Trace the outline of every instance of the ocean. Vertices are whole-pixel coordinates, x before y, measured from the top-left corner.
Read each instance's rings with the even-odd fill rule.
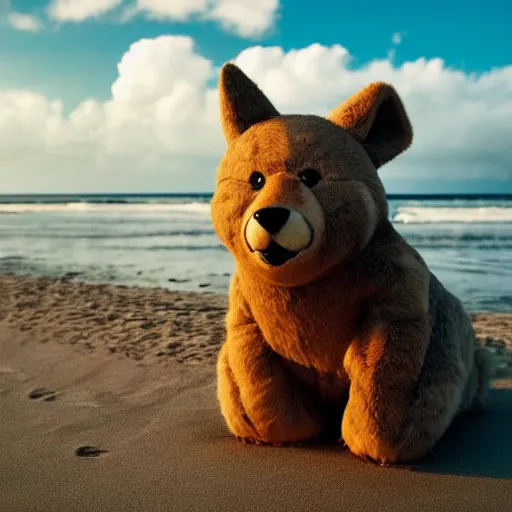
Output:
[[[212,227],[209,204],[212,195],[153,195],[0,196],[0,273],[46,276],[71,276],[87,282],[110,283],[148,287],[162,287],[180,290],[226,293],[234,264],[231,256],[219,241]],[[469,311],[512,311],[512,196],[494,197],[447,196],[389,196],[390,218],[398,232],[420,252],[432,271],[452,293],[458,296]]]

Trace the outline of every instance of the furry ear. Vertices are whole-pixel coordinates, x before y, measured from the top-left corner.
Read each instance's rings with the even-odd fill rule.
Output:
[[[407,149],[412,142],[413,134],[412,127],[404,108],[402,101],[393,87],[385,83],[375,82],[366,87],[335,108],[326,118],[344,129],[357,139],[364,147],[377,168],[388,162]]]
[[[279,116],[279,113],[268,99],[253,81],[252,81],[235,65],[228,63],[221,70],[219,87],[221,118],[224,135],[228,144],[237,138],[254,124]]]

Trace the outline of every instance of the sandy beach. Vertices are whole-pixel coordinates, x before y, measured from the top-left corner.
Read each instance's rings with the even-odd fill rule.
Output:
[[[346,452],[342,445],[289,448],[246,446],[233,439],[226,429],[216,401],[215,362],[223,337],[227,298],[221,295],[79,283],[70,278],[58,279],[1,276],[0,281],[0,504],[1,512],[64,511],[344,511],[431,510],[506,511],[512,502],[512,313],[474,313],[472,318],[479,341],[495,353],[498,368],[487,411],[455,422],[430,456],[415,465],[387,468],[364,462]]]

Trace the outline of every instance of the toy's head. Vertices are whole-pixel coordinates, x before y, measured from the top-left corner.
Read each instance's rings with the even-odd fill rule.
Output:
[[[216,190],[212,202],[212,219],[217,234],[234,256],[239,266],[262,279],[282,286],[300,286],[317,279],[335,266],[355,256],[367,246],[380,222],[386,220],[388,214],[386,196],[376,169],[406,149],[412,142],[412,129],[400,99],[392,87],[383,83],[373,83],[336,108],[325,118],[309,115],[281,115],[253,82],[234,65],[228,64],[222,68],[219,86],[222,124],[228,147],[218,169]]]

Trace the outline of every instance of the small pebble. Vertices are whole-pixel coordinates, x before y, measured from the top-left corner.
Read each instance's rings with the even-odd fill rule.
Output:
[[[49,396],[49,395],[53,395],[56,393],[55,392],[46,388],[38,388],[33,390],[28,394],[29,398],[33,400],[38,399]]]
[[[84,446],[77,448],[75,451],[76,456],[81,457],[97,457],[101,455],[102,453],[106,453],[109,451],[105,450],[102,450],[96,447],[88,446]]]

